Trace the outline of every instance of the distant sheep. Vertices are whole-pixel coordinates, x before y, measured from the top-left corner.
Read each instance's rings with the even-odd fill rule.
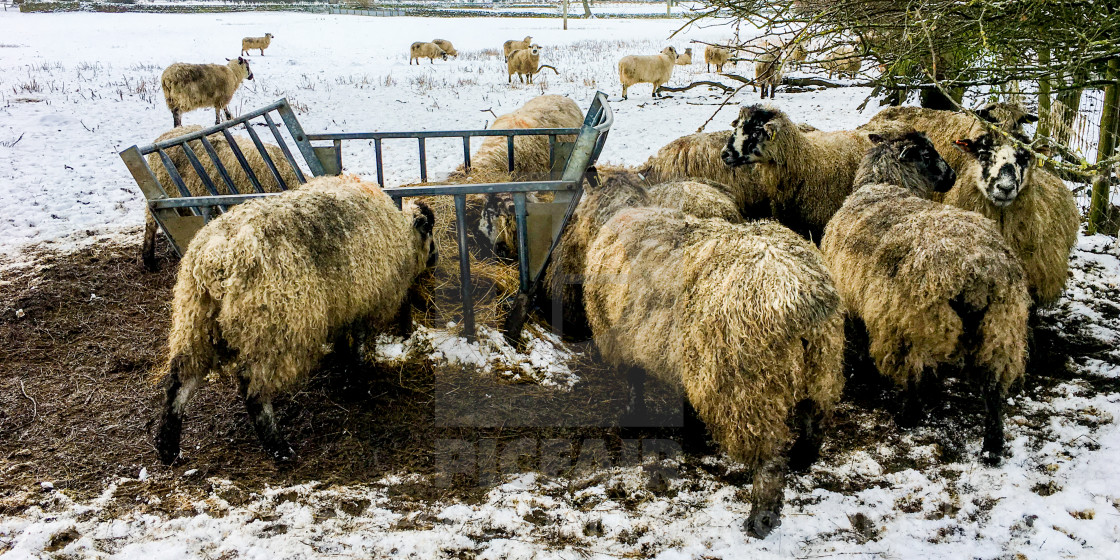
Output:
[[[503,43],[503,50],[504,60],[508,62],[511,53],[516,50],[528,49],[532,44],[532,36],[527,36],[522,40],[508,40]]]
[[[448,56],[453,56],[457,58],[458,53],[451,42],[447,40],[443,39],[433,39],[431,42],[435,44],[441,48]]]
[[[842,371],[843,323],[841,303],[819,252],[813,245],[782,226],[768,221],[733,224],[717,219],[698,219],[673,209],[633,208],[619,211],[601,229],[588,248],[585,271],[585,307],[598,348],[605,362],[625,371],[632,382],[633,417],[642,419],[642,379],[646,373],[681,389],[722,449],[734,460],[744,463],[754,473],[750,513],[744,525],[749,535],[763,539],[780,524],[787,470],[808,468],[819,450],[821,425],[840,398],[844,380]]]
[[[800,69],[807,57],[808,53],[803,42],[796,42],[792,46],[786,45],[784,48],[787,63]]]
[[[229,61],[227,65],[175,63],[166,68],[161,76],[161,85],[167,107],[171,110],[175,127],[181,126],[181,113],[201,108],[213,108],[215,112],[215,124],[220,124],[223,109],[227,120],[233,118],[227,106],[244,79],[254,79],[247,60],[240,58]]]
[[[782,71],[784,62],[782,58],[782,51],[780,47],[775,47],[759,55],[755,64],[755,82],[758,86],[760,90],[760,97],[764,100],[769,92],[770,99],[774,97],[776,88],[781,82],[782,78]]]
[[[516,50],[511,52],[508,58],[507,64],[508,76],[507,82],[512,83],[512,75],[518,75],[520,82],[525,83],[526,77],[529,84],[533,83],[533,75],[540,69],[539,65],[540,61],[540,46],[533,45],[528,48]]]
[[[355,353],[363,335],[402,317],[408,324],[406,294],[416,277],[434,264],[437,254],[432,235],[434,216],[425,205],[409,205],[403,213],[376,185],[351,178],[319,177],[303,188],[238,206],[200,230],[182,259],[174,292],[165,403],[155,440],[160,460],[168,465],[179,456],[182,416],[191,396],[208,373],[227,368],[237,376],[250,418],[265,450],[277,461],[293,459],[294,453],[279,431],[270,400],[306,377],[326,353],[325,346],[333,341],[336,351]]]
[[[249,56],[248,49],[259,49],[262,57],[264,53],[263,51],[270,46],[271,39],[274,37],[271,33],[267,33],[262,37],[245,37],[242,41],[242,49],[241,54],[245,56]]]
[[[765,177],[773,194],[772,205],[774,216],[787,226],[819,243],[825,226],[852,190],[852,181],[863,155],[872,145],[866,133],[845,131],[828,132],[816,131],[804,132],[779,109],[754,105],[741,108],[739,116],[733,123],[734,131],[720,156],[727,165],[733,167],[749,165]]]
[[[414,42],[410,47],[410,56],[409,65],[415,60],[417,65],[419,65],[419,59],[428,57],[433,65],[436,58],[447,60],[447,53],[435,43],[425,42]]]
[[[238,193],[251,193],[256,191],[248,175],[240,164],[223,135],[217,132],[207,137]],[[281,192],[281,187],[250,138],[234,136],[239,148],[264,192]],[[184,151],[178,147],[165,150],[192,196],[207,196],[211,194],[191,164]],[[188,142],[219,195],[233,195],[199,140]],[[297,188],[302,184],[278,145],[262,142],[270,158],[278,170],[287,189]],[[142,248],[142,261],[148,270],[156,270],[155,243],[158,226],[151,211],[147,212]],[[146,157],[149,166],[170,198],[182,196],[157,152]],[[190,125],[170,130],[156,138],[154,144],[203,130],[200,125]],[[183,208],[182,213],[186,216],[187,210]]]
[[[692,48],[688,46],[683,54],[679,55],[676,61],[676,65],[680,65],[685,66],[692,64]]]
[[[850,78],[855,78],[861,68],[861,60],[856,54],[856,50],[852,45],[844,44],[834,49],[824,61],[820,64],[827,72],[830,80],[835,72],[840,79],[846,76]]]
[[[663,49],[662,53],[657,55],[631,55],[623,57],[619,62],[619,76],[622,86],[622,98],[627,99],[628,88],[639,83],[649,83],[653,85],[653,97],[659,97],[659,88],[669,81],[677,57],[675,49],[671,46]]]
[[[911,132],[903,134],[871,135],[875,145],[862,162],[855,179],[856,189],[828,224],[821,248],[846,307],[865,323],[870,339],[870,352],[879,371],[904,390],[906,397],[899,424],[914,425],[924,416],[925,395],[936,389],[938,378],[963,366],[963,373],[977,380],[987,409],[982,458],[989,463],[999,463],[1004,446],[1002,411],[1010,386],[1025,374],[1029,298],[1025,273],[993,222],[978,214],[928,200],[932,191],[947,191],[957,177],[922,133]]]
[[[727,64],[731,57],[731,53],[729,49],[713,45],[708,45],[705,49],[705,55],[706,71],[711,72],[711,66],[716,66],[716,71],[722,73],[724,65]]]

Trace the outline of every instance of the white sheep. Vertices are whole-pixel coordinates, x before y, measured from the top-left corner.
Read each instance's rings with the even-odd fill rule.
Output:
[[[431,42],[435,44],[441,48],[448,56],[453,56],[457,58],[458,53],[451,42],[447,40],[443,39],[433,39]]]
[[[508,62],[511,53],[516,50],[528,49],[532,42],[532,36],[527,36],[522,40],[508,40],[503,43],[503,50],[504,60]]]
[[[679,56],[676,61],[676,65],[680,65],[685,66],[692,64],[692,47],[686,48],[684,53]]]
[[[175,127],[181,126],[181,113],[201,108],[213,108],[215,112],[215,124],[220,124],[223,109],[227,119],[233,119],[227,105],[244,79],[254,80],[254,76],[247,61],[240,57],[235,60],[229,60],[227,65],[175,63],[167,67],[161,75],[161,85],[167,107],[171,110]]]
[[[443,60],[447,60],[447,53],[441,47],[434,43],[428,42],[414,42],[410,47],[410,56],[409,65],[415,60],[417,65],[419,65],[419,59],[424,58],[429,58],[432,64],[437,57]]]
[[[783,62],[782,55],[782,49],[779,47],[773,47],[759,55],[755,64],[755,81],[761,91],[760,95],[762,99],[766,98],[768,93],[772,99],[775,95],[776,86],[781,83]]]
[[[716,66],[717,72],[723,72],[723,66],[728,63],[731,56],[730,50],[726,48],[713,45],[708,45],[705,49],[705,56],[706,70],[711,73],[711,66]]]
[[[245,37],[242,41],[242,49],[241,54],[247,56],[248,56],[248,49],[259,49],[262,57],[264,55],[263,51],[270,46],[270,40],[275,37],[270,33],[266,33],[263,37]]]
[[[861,60],[856,54],[856,49],[851,45],[845,44],[839,46],[831,52],[828,58],[820,64],[827,72],[830,80],[835,72],[838,78],[842,78],[847,75],[850,78],[855,78],[861,68]]]
[[[394,317],[402,320],[402,327],[410,327],[406,294],[417,276],[435,264],[437,252],[432,234],[435,217],[425,204],[408,205],[403,213],[376,185],[350,177],[318,177],[296,190],[239,205],[201,228],[182,258],[174,291],[165,402],[155,442],[161,461],[169,465],[179,456],[182,416],[191,396],[208,373],[228,368],[238,378],[249,416],[266,451],[276,460],[290,460],[295,454],[278,430],[271,403],[273,396],[305,378],[325,354],[328,343],[354,357],[365,333],[389,324]]]
[[[623,57],[619,62],[619,76],[622,86],[622,98],[627,99],[628,87],[640,83],[649,83],[653,85],[653,97],[659,97],[659,88],[669,81],[677,56],[675,49],[671,46],[665,48],[660,55],[631,55]]]
[[[520,49],[512,51],[509,56],[507,62],[508,78],[507,82],[511,83],[513,74],[518,75],[520,82],[525,83],[526,77],[529,84],[533,83],[533,75],[540,70],[540,45],[533,45],[526,49]]]

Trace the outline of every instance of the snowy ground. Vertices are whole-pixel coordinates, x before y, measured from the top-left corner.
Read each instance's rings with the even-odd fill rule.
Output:
[[[150,483],[202,475],[149,465],[132,478],[108,481],[101,497],[75,500],[49,483],[6,500],[35,504],[0,519],[0,554],[9,559],[47,556],[139,558],[295,558],[328,557],[588,558],[641,557],[682,558],[850,557],[1117,558],[1120,552],[1120,432],[1114,420],[1120,415],[1120,250],[1112,237],[1082,238],[1075,255],[1072,289],[1043,319],[1061,343],[1077,348],[1072,375],[1054,371],[1015,400],[1008,423],[1010,457],[996,469],[975,462],[980,437],[974,431],[949,442],[934,426],[903,433],[875,423],[876,414],[850,414],[871,443],[853,447],[827,442],[824,460],[789,485],[783,526],[765,541],[750,540],[739,527],[749,508],[737,466],[720,461],[639,460],[643,450],[634,447],[611,467],[579,469],[571,476],[515,472],[476,501],[445,500],[402,506],[396,489],[419,482],[408,473],[354,486],[305,485],[244,490],[221,477],[211,478],[209,492],[149,491]],[[657,52],[668,43],[682,50],[690,39],[715,41],[731,34],[729,27],[694,29],[667,41],[678,22],[666,20],[573,20],[565,33],[556,20],[379,18],[275,13],[171,15],[141,14],[23,14],[0,11],[0,254],[15,260],[30,243],[69,248],[92,238],[133,236],[144,215],[141,199],[116,152],[149,141],[171,124],[157,85],[161,68],[174,61],[218,61],[237,54],[240,37],[270,32],[277,36],[265,57],[250,57],[257,79],[234,96],[234,113],[288,96],[308,132],[482,128],[494,117],[543,92],[569,95],[585,108],[597,88],[609,93],[617,117],[602,160],[635,165],[678,136],[696,131],[722,99],[698,89],[653,102],[647,86],[636,86],[622,102],[614,65],[622,54]],[[555,383],[559,392],[581,380],[555,364],[566,352],[546,341],[527,354],[517,354],[487,336],[473,350],[435,330],[411,341],[383,340],[378,351],[389,357],[429,345],[449,363],[513,364],[531,379]],[[775,103],[795,117],[823,129],[852,128],[872,116],[854,111],[868,90],[847,88],[779,96]],[[508,85],[500,55],[482,52],[527,34],[547,47],[541,61],[559,67],[561,75],[542,74],[537,85]],[[459,60],[408,66],[407,44],[435,37],[451,39],[461,53]],[[395,183],[416,180],[414,147],[389,145],[387,175]],[[343,157],[349,171],[372,175],[368,147],[351,143]],[[459,164],[457,145],[444,155],[432,144],[432,170],[449,171]],[[700,63],[675,72],[671,86],[711,78]],[[731,105],[707,129],[727,128],[736,109]],[[186,123],[209,124],[208,112],[188,113]]]

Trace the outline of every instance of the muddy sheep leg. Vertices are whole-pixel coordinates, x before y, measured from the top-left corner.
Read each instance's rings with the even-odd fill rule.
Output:
[[[645,400],[645,390],[646,374],[645,370],[639,367],[629,367],[626,372],[627,388],[628,392],[626,409],[621,420],[622,427],[645,426],[649,424]]]
[[[171,360],[170,372],[165,380],[165,402],[155,439],[155,445],[161,462],[167,465],[173,463],[180,453],[181,432],[183,411],[191,395],[198,385],[199,375],[190,375],[183,370],[189,366],[185,357],[177,356]]]
[[[1003,417],[1003,406],[1007,397],[1006,391],[1002,389],[997,381],[993,379],[987,382],[983,390],[983,396],[987,411],[987,416],[985,420],[985,430],[981,458],[985,464],[995,466],[1001,462],[1005,441]]]
[[[232,120],[233,118],[231,113],[227,105],[224,109],[224,113],[226,121],[227,120]],[[215,124],[221,124],[219,123],[221,122],[217,123]]]
[[[285,440],[279,430],[270,398],[265,397],[257,393],[250,393],[249,389],[251,374],[243,368],[238,373],[240,393],[245,403],[247,411],[258,438],[266,452],[276,461],[281,463],[291,461],[296,457],[294,451]]]
[[[181,110],[177,109],[171,109],[172,114],[173,118],[173,127],[177,127],[181,126]]]
[[[791,415],[791,431],[797,436],[790,451],[789,460],[790,469],[796,472],[806,471],[818,458],[823,441],[823,432],[821,425],[823,418],[823,414],[818,404],[814,401],[807,399],[798,403]]]
[[[158,270],[158,264],[155,255],[155,246],[158,227],[150,209],[146,211],[146,220],[142,243],[142,262],[145,269],[151,272]]]
[[[778,455],[762,462],[757,467],[753,479],[751,501],[751,511],[748,518],[744,524],[744,529],[753,538],[764,539],[781,524],[781,511],[783,504],[783,495],[787,470],[787,458],[783,455]]]
[[[715,454],[719,451],[713,444],[709,437],[707,426],[690,401],[685,397],[682,404],[683,425],[681,443],[682,451],[692,456],[702,456]]]
[[[903,391],[903,403],[895,422],[901,427],[906,428],[913,428],[920,424],[924,414],[924,409],[923,397],[920,383],[913,378],[909,378],[906,388]]]

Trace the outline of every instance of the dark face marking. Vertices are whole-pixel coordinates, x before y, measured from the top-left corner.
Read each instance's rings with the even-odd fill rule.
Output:
[[[900,161],[910,164],[924,177],[930,181],[933,191],[941,193],[949,191],[955,183],[957,175],[943,159],[925,134],[918,132],[909,132],[902,138],[906,144],[899,154]]]
[[[738,167],[743,165],[764,162],[763,148],[766,142],[772,138],[773,125],[767,128],[767,124],[777,117],[777,113],[760,105],[755,105],[742,108],[739,116],[732,124],[733,130],[726,146],[721,152],[721,157],[725,164],[731,167]]]
[[[425,248],[428,254],[425,260],[425,268],[432,268],[438,260],[438,249],[432,234],[434,229],[435,221],[434,213],[426,203],[417,201],[416,205],[413,226],[419,233],[421,237],[421,247]]]

